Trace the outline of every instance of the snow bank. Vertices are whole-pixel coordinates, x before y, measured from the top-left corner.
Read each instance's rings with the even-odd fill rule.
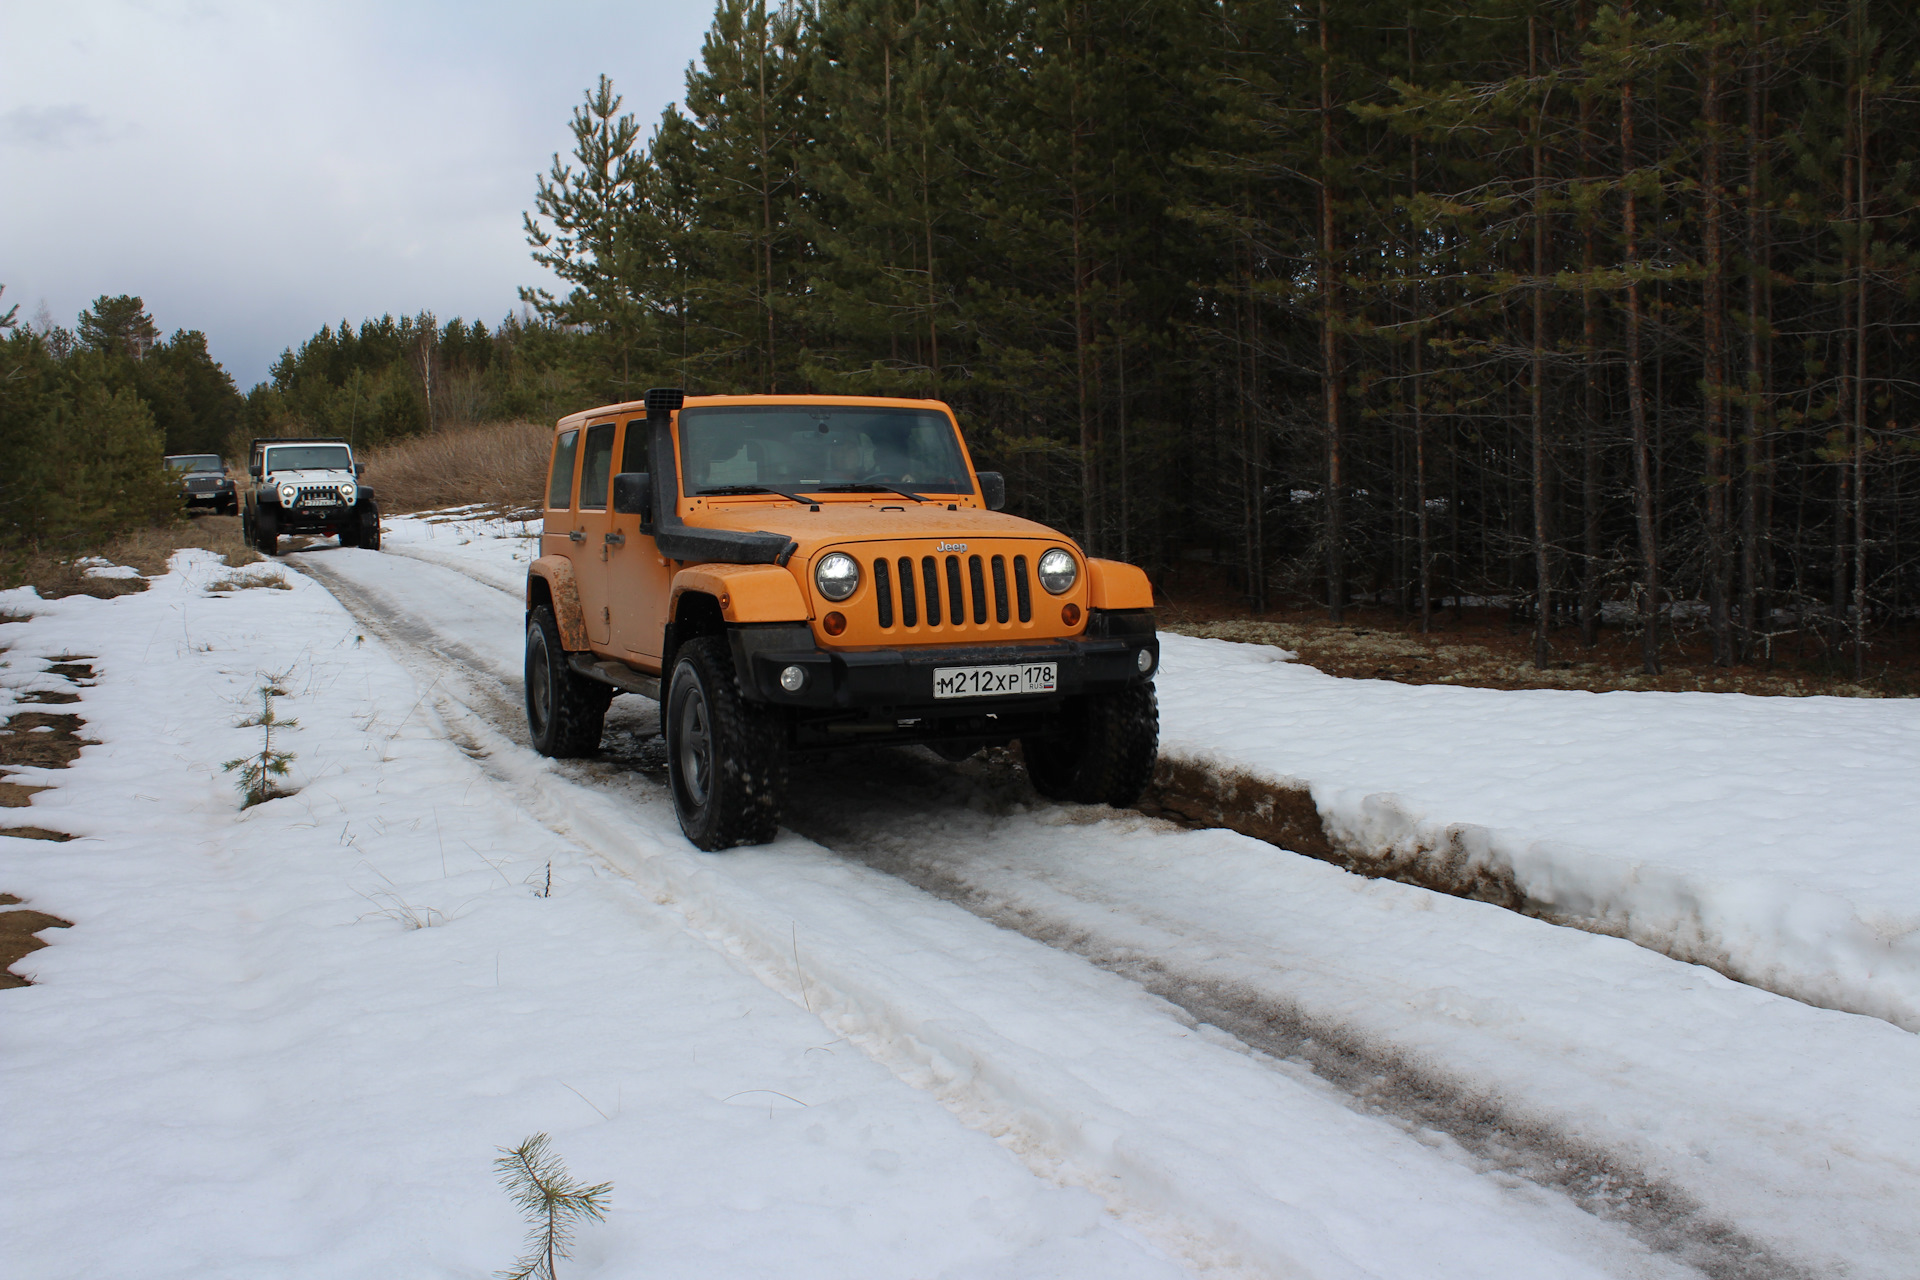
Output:
[[[1363,863],[1426,867],[1435,877],[1505,879],[1549,917],[1606,932],[1807,1003],[1874,1016],[1920,1032],[1920,702],[1627,692],[1504,691],[1331,678],[1272,648],[1164,634],[1160,700],[1164,756],[1309,789],[1327,834],[1340,853]]]
[[[492,1274],[520,1252],[522,1225],[490,1168],[497,1149],[546,1130],[576,1176],[614,1183],[609,1221],[585,1226],[565,1275],[1104,1277],[1168,1280],[1184,1271],[1104,1212],[1098,1196],[1038,1180],[1011,1154],[825,1031],[818,1019],[687,930],[685,918],[506,799],[439,720],[434,699],[311,580],[268,564],[241,575],[284,577],[292,590],[204,590],[228,571],[191,552],[145,593],[112,600],[0,598],[33,620],[3,627],[5,701],[32,687],[77,692],[91,745],[68,770],[26,770],[15,780],[51,785],[11,818],[75,834],[67,844],[0,837],[0,888],[74,922],[20,965],[37,985],[0,993],[0,1228],[10,1274],[56,1276],[474,1277]],[[221,762],[258,748],[259,730],[235,728],[269,673],[280,677],[297,794],[243,811]],[[52,654],[85,655],[98,680],[82,687],[44,670]]]

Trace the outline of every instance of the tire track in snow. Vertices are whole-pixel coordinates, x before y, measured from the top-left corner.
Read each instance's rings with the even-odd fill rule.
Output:
[[[974,882],[947,861],[902,852],[948,845],[955,816],[982,809],[1001,817],[1034,800],[1007,753],[958,773],[924,753],[869,749],[850,752],[857,764],[815,758],[796,762],[787,827],[848,860],[891,875],[994,923],[1129,980],[1203,1024],[1221,1028],[1282,1072],[1305,1067],[1359,1111],[1385,1119],[1422,1140],[1454,1146],[1455,1158],[1480,1171],[1494,1170],[1561,1194],[1594,1218],[1625,1230],[1649,1248],[1715,1280],[1801,1280],[1813,1273],[1708,1212],[1681,1187],[1649,1174],[1618,1154],[1573,1138],[1549,1120],[1516,1111],[1483,1088],[1286,999],[1181,959],[1178,937],[1151,953],[1085,925]],[[512,741],[522,732],[521,689],[500,664],[406,611],[401,602],[317,557],[295,565],[324,583],[359,620],[394,649],[413,653],[449,698]],[[646,739],[657,730],[657,716],[619,697],[610,723],[611,758],[651,772]],[[608,787],[606,764],[562,764],[555,772],[588,786]],[[497,583],[440,558],[411,557],[470,579],[519,603]],[[468,735],[455,733],[456,741],[479,760],[488,752]],[[554,828],[577,840],[582,833],[565,822]],[[520,792],[525,782],[497,775]]]

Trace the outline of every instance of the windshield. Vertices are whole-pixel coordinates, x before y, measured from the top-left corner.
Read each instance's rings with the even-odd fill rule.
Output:
[[[216,455],[188,455],[184,456],[172,456],[165,459],[167,466],[172,470],[185,472],[208,471],[224,471],[222,460]]]
[[[685,493],[692,495],[758,489],[810,490],[863,485],[898,485],[929,493],[972,493],[973,485],[951,420],[941,411],[904,408],[820,405],[689,408],[679,415]]]
[[[271,446],[267,451],[266,471],[301,470],[351,470],[350,449],[344,445]]]

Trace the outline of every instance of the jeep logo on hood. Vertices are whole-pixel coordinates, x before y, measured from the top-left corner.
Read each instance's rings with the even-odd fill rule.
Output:
[[[967,544],[963,542],[941,542],[936,548],[936,553],[963,553],[967,551]]]

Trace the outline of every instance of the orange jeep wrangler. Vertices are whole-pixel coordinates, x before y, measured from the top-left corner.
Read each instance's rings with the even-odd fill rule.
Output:
[[[1159,657],[1149,581],[1137,567],[1087,557],[1073,540],[1040,524],[1001,513],[1005,489],[999,473],[975,473],[951,410],[941,401],[823,396],[700,396],[656,388],[641,401],[598,408],[560,420],[553,443],[540,554],[529,567],[524,685],[532,744],[549,757],[577,757],[597,751],[610,698],[621,690],[660,700],[672,795],[684,834],[706,851],[773,839],[791,752],[863,744],[925,744],[950,760],[1018,739],[1035,789],[1056,800],[1130,805],[1151,778],[1158,744],[1154,677]]]

